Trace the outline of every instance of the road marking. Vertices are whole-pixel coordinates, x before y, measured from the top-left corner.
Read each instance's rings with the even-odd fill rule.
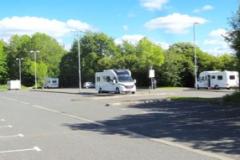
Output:
[[[0,154],[12,153],[19,152],[33,151],[39,152],[42,151],[39,147],[35,146],[32,148],[26,149],[22,149],[10,150],[0,151]]]
[[[13,128],[13,126],[11,125],[3,125],[5,126],[0,126],[0,130],[2,128]]]
[[[5,122],[7,120],[4,119],[0,119],[1,122]]]
[[[154,142],[160,143],[178,148],[191,152],[199,154],[205,156],[215,158],[221,160],[235,160],[228,157],[220,155],[210,152],[205,151],[198,149],[194,149],[181,144],[176,142],[173,142],[166,140],[148,137],[141,134],[136,133],[125,129],[123,129],[124,132],[128,134],[135,135],[135,136],[144,138]],[[88,119],[74,115],[68,114],[57,110],[51,109],[48,108],[43,106],[37,105],[32,105],[32,107],[50,112],[56,113],[72,118],[95,124],[101,126],[106,126],[105,124]],[[6,151],[0,151],[0,155],[2,153],[21,152],[26,151],[30,151],[34,150],[37,151],[41,151],[41,149],[37,147],[35,147],[31,149],[16,150]],[[24,135],[22,134],[17,134],[19,135],[7,136],[0,136],[0,138],[4,138],[19,137],[24,137]],[[9,98],[9,99],[10,100],[17,101],[19,101],[11,98]],[[95,97],[98,98],[104,98],[102,97]],[[113,97],[116,98],[118,97]],[[108,96],[107,98],[109,98]],[[111,98],[113,98],[112,96]]]
[[[24,136],[24,135],[20,133],[16,135],[0,136],[0,139],[9,138],[14,138],[18,137],[23,138]]]
[[[78,116],[66,113],[56,110],[47,108],[47,107],[42,106],[38,105],[32,105],[32,107],[43,110],[50,112],[51,112],[63,115],[64,116],[69,117],[75,119],[81,120],[86,122],[91,123],[102,126],[104,125],[100,123],[89,119],[87,119],[83,117]]]
[[[31,103],[23,101],[18,101],[21,103],[27,105],[29,105]]]
[[[213,158],[221,160],[234,160],[234,159],[224,156],[216,154],[211,152],[205,151],[198,149],[194,149],[190,147],[186,146],[176,142],[172,142],[168,140],[164,140],[159,138],[152,138],[145,136],[144,135],[133,132],[132,131],[124,130],[124,132],[135,136],[141,138],[146,138],[150,140],[151,141],[164,144],[170,146],[182,149],[193,153],[197,153],[197,154]]]

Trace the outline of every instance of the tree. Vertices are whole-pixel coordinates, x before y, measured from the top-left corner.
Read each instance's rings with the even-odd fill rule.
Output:
[[[94,81],[95,73],[95,72],[100,71],[104,70],[102,69],[107,69],[112,68],[113,62],[112,60],[118,50],[112,38],[103,33],[95,33],[89,32],[84,35],[80,40],[81,50],[81,64],[82,82],[87,81]],[[69,87],[73,87],[78,85],[78,42],[79,41],[75,40],[69,53],[63,57],[61,62],[60,65],[60,79],[63,83],[61,85]]]
[[[65,52],[64,48],[60,45],[59,45],[57,41],[51,37],[45,34],[40,33],[36,33],[31,37],[27,35],[20,36],[16,35],[12,36],[10,40],[10,42],[7,46],[6,50],[7,54],[7,62],[9,70],[9,78],[12,79],[18,79],[18,66],[19,68],[16,58],[24,58],[22,66],[22,83],[25,85],[30,86],[34,84],[34,74],[30,69],[32,65],[31,64],[35,62],[35,61],[34,57],[32,53],[29,52],[32,50],[38,50],[41,52],[37,54],[37,62],[40,66],[40,68],[38,68],[38,72],[41,73],[43,68],[44,72],[45,72],[47,67],[47,73],[45,74],[41,74],[46,76],[45,79],[48,76],[53,77],[58,77],[59,75],[59,64],[62,57],[65,53]],[[38,77],[41,78],[41,75]]]
[[[0,84],[6,83],[7,73],[7,67],[6,58],[5,47],[5,43],[2,41],[0,41]]]
[[[159,68],[164,62],[164,51],[159,45],[155,44],[147,39],[148,38],[143,38],[143,39],[139,41],[136,47],[136,52],[137,60],[136,67],[137,67],[135,72],[134,73],[134,74],[136,78],[141,80],[142,81],[138,81],[138,85],[142,86],[146,86],[150,84],[148,76],[148,71],[150,67],[153,67],[155,69]],[[158,75],[157,73],[156,75]]]

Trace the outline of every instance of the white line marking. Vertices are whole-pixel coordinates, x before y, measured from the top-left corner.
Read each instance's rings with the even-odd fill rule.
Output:
[[[23,101],[18,101],[21,103],[27,105],[29,105],[31,103]]]
[[[131,131],[125,130],[124,132],[128,133],[129,134],[133,135],[140,138],[146,138],[150,140],[151,141],[158,142],[156,143],[161,143],[166,145],[171,146],[178,148],[201,155],[214,158],[221,160],[234,160],[234,159],[224,156],[220,155],[210,152],[205,151],[198,149],[194,149],[190,147],[188,147],[179,143],[175,142],[170,142],[172,141],[165,140],[158,138],[159,139],[155,138],[151,138],[137,133]]]
[[[5,122],[7,120],[4,119],[0,119],[1,122]]]
[[[124,132],[140,137],[146,138],[150,140],[155,142],[160,143],[178,148],[191,152],[206,156],[219,159],[220,160],[235,160],[228,157],[219,155],[211,152],[203,151],[199,149],[194,149],[178,143],[165,140],[161,139],[147,137],[143,135],[131,131],[125,130],[124,131]],[[65,113],[63,113],[60,111],[55,110],[45,107],[38,105],[32,105],[32,107],[47,111],[60,114],[71,118],[78,119],[83,121],[92,123],[97,125],[104,126],[106,126],[102,123],[101,123],[91,120],[81,117]],[[37,147],[35,147],[31,149],[16,150],[8,151],[0,151],[0,155],[2,153],[19,152],[26,151],[30,151],[34,150],[39,152],[41,149]],[[0,138],[4,138],[19,137],[24,137],[24,135],[22,134],[17,134],[19,135],[7,136],[0,136]],[[17,101],[17,100],[10,98],[5,98],[13,101]],[[98,98],[101,99],[98,96],[96,99]],[[118,98],[119,97],[115,97],[113,98]],[[101,98],[103,98],[102,96]],[[109,98],[108,96],[107,98]],[[110,97],[112,98],[114,97]],[[94,97],[93,99],[95,99]]]
[[[24,136],[24,135],[20,133],[16,135],[0,136],[0,139],[7,138],[14,138],[18,137],[23,138]]]
[[[52,109],[50,109],[46,107],[38,105],[32,105],[32,107],[43,110],[50,112],[51,112],[63,115],[64,116],[80,120],[90,123],[91,123],[102,126],[104,125],[95,121],[90,120],[85,118],[70,114],[64,113],[60,111]]]
[[[0,128],[13,128],[13,126],[11,125],[6,125],[4,126],[0,126]]]
[[[12,153],[16,152],[20,152],[33,151],[39,152],[42,151],[39,147],[35,146],[35,147],[27,149],[20,149],[12,150],[0,151],[0,154]]]

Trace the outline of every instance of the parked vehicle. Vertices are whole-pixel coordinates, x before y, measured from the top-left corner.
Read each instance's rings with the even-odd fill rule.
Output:
[[[58,88],[59,86],[59,79],[57,78],[46,78],[44,86],[44,88]]]
[[[83,85],[84,88],[95,88],[95,86],[93,82],[85,82]]]
[[[21,88],[21,81],[19,80],[11,80],[7,82],[8,88],[10,90],[20,90]]]
[[[129,92],[133,94],[137,91],[136,90],[135,80],[132,79],[130,70],[126,69],[119,69],[117,70],[111,69],[107,70],[102,71],[104,72],[97,72],[95,75],[95,86],[96,90],[100,93],[105,92],[114,92],[118,94],[123,93]]]
[[[200,73],[197,84],[197,88],[227,88],[227,89],[239,87],[239,77],[238,75],[239,73],[235,71],[205,71]]]

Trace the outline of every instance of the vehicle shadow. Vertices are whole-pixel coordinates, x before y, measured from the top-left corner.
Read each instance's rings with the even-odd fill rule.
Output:
[[[219,152],[234,155],[240,155],[240,107],[229,107],[210,104],[203,102],[169,101],[160,100],[150,103],[146,103],[128,106],[131,108],[136,108],[144,110],[145,112],[141,114],[130,115],[126,115],[99,122],[101,125],[90,123],[68,124],[63,124],[73,130],[83,130],[97,132],[104,134],[119,134],[135,138],[142,138],[146,137],[155,138],[165,138],[172,141],[185,143],[193,148],[215,152]],[[145,136],[138,136],[131,133],[136,133]]]

